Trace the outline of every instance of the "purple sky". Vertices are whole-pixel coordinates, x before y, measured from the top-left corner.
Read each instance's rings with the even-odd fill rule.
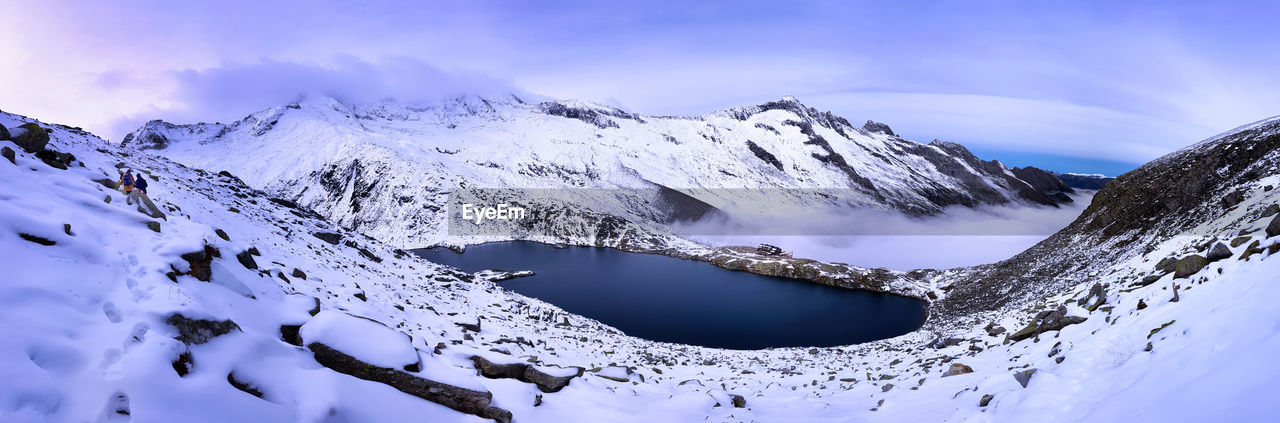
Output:
[[[856,122],[871,118],[888,124],[905,137],[924,141],[940,137],[1019,164],[1016,157],[1066,170],[1088,170],[1101,162],[1139,163],[1233,127],[1280,113],[1280,25],[1273,24],[1280,7],[1270,2],[827,2],[527,2],[465,1],[410,5],[393,2],[211,2],[199,5],[164,1],[63,2],[49,1],[1,6],[9,26],[0,36],[0,109],[82,127],[116,140],[148,119],[225,121],[314,92],[356,101],[393,97],[407,101],[427,101],[451,94],[518,92],[601,101],[646,114],[696,114],[793,95],[812,106],[833,111]]]

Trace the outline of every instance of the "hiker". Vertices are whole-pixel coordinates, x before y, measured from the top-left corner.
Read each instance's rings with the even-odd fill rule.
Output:
[[[148,184],[141,174],[138,174],[134,180],[134,186],[133,184],[134,191],[131,195],[132,202],[128,202],[128,204],[132,204],[134,202],[141,202],[141,197],[145,197],[147,194],[146,189]]]
[[[122,192],[127,196],[130,194],[133,188],[134,180],[131,170],[126,169],[125,173],[122,173],[118,184],[121,188]]]

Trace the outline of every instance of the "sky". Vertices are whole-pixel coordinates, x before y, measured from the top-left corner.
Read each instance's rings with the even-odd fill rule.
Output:
[[[114,141],[153,118],[184,122],[234,120],[257,110],[289,102],[304,94],[320,94],[354,102],[386,99],[425,103],[455,94],[530,93],[550,97],[592,100],[651,115],[695,115],[794,95],[808,105],[860,122],[871,119],[889,124],[900,136],[925,142],[936,138],[965,144],[982,157],[1062,171],[1115,174],[1212,135],[1280,113],[1280,25],[1274,25],[1280,4],[1272,2],[1022,1],[657,2],[633,1],[585,2],[544,1],[348,2],[335,1],[219,2],[120,1],[96,2],[0,0],[7,27],[0,32],[0,109],[87,129]]]

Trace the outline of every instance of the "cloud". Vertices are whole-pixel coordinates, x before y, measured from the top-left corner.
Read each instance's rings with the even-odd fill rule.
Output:
[[[953,207],[938,216],[914,218],[890,211],[823,209],[811,209],[804,213],[782,215],[772,212],[752,218],[720,215],[696,222],[674,225],[674,230],[711,245],[753,245],[764,243],[776,245],[798,257],[845,263],[867,267],[882,267],[899,270],[926,268],[942,269],[996,262],[1013,256],[1068,225],[1088,206],[1092,198],[1091,191],[1074,194],[1072,203],[1061,207],[1022,206],[992,206],[976,208]]]
[[[410,103],[431,103],[448,97],[466,94],[489,96],[524,93],[508,81],[478,72],[447,71],[418,59],[406,57],[385,57],[375,61],[368,61],[349,55],[338,55],[323,63],[280,61],[265,58],[254,62],[201,69],[188,69],[166,72],[163,78],[169,90],[162,103],[154,104],[147,110],[117,120],[112,126],[113,139],[149,120],[159,118],[181,123],[199,121],[223,121],[234,120],[261,109],[286,104],[308,94],[330,97],[346,103],[356,104],[390,99]],[[116,89],[141,88],[130,84],[155,84],[146,80],[132,79],[122,72],[105,72],[98,77],[102,86]]]

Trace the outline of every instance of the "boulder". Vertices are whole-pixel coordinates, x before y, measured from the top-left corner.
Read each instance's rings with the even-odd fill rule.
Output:
[[[733,407],[738,408],[745,408],[746,404],[746,400],[742,395],[736,394],[730,394]]]
[[[117,181],[107,178],[99,178],[92,181],[96,182],[105,187],[114,190],[118,190],[119,188]]]
[[[0,125],[0,140],[7,140],[11,137],[10,133],[6,127],[2,125]]]
[[[147,228],[153,231],[153,232],[160,233],[161,231],[161,225],[159,222],[153,221],[148,221],[144,224],[146,224]]]
[[[212,259],[220,257],[220,251],[216,248],[206,244],[203,249],[199,251],[183,254],[180,257],[189,263],[189,269],[186,274],[192,276],[198,280],[208,282],[211,277],[211,265]]]
[[[305,280],[307,279],[307,275],[302,270],[295,268],[292,271],[291,276],[297,278]]]
[[[1170,273],[1175,270],[1175,266],[1177,259],[1170,257],[1166,257],[1158,262],[1156,265],[1156,269],[1164,273]]]
[[[16,155],[15,151],[10,148],[6,146],[1,148],[0,149],[0,156],[1,156],[11,162],[11,164],[16,164]]]
[[[1221,242],[1216,242],[1207,254],[1206,258],[1209,262],[1213,262],[1232,257],[1232,253],[1229,247],[1225,244]]]
[[[1273,237],[1280,235],[1280,215],[1276,215],[1270,222],[1266,228],[1266,233],[1268,238]]]
[[[1230,208],[1244,201],[1245,198],[1244,191],[1235,191],[1225,195],[1222,199],[1221,203],[1224,208]]]
[[[1095,283],[1090,289],[1088,293],[1085,297],[1080,298],[1077,302],[1078,305],[1085,308],[1090,311],[1094,311],[1100,306],[1106,303],[1106,294],[1103,286],[1099,283]]]
[[[956,337],[937,337],[926,346],[936,349],[940,349],[960,344],[965,339]]]
[[[994,323],[990,323],[983,328],[988,334],[990,336],[996,336],[1005,332],[1007,330],[1003,327]]]
[[[948,371],[945,372],[941,377],[947,377],[962,374],[972,373],[973,369],[966,365],[959,363],[952,363]]]
[[[1238,247],[1246,243],[1253,238],[1250,236],[1240,236],[1231,240],[1230,245],[1233,248]]]
[[[1203,256],[1193,254],[1177,260],[1175,264],[1175,279],[1180,278],[1186,278],[1200,271],[1201,269],[1209,264],[1209,260]]]
[[[315,232],[313,236],[332,245],[337,245],[341,240],[343,236],[341,234],[328,232]]]
[[[535,384],[541,392],[548,393],[558,392],[570,383],[573,378],[580,377],[585,369],[578,367],[569,368],[563,375],[555,375],[539,369],[532,364],[524,363],[496,364],[480,356],[471,356],[472,360],[478,373],[486,378],[497,379],[501,378],[518,380],[523,382]]]
[[[28,123],[18,126],[24,131],[12,131],[18,135],[12,135],[11,140],[21,148],[28,153],[36,153],[43,150],[49,141],[49,136],[47,131],[42,127],[34,123]]]
[[[378,321],[333,310],[323,310],[300,327],[299,334],[305,346],[319,343],[338,350],[363,362],[380,367],[416,371],[422,367],[418,352],[413,346],[409,335],[387,326]]]
[[[230,241],[229,235],[223,230],[219,228],[220,229],[215,229],[215,233],[217,236],[225,241]]]
[[[56,241],[55,241],[42,237],[25,233],[19,233],[20,238],[30,242],[45,246],[51,246],[56,244]]]
[[[460,412],[494,420],[501,423],[510,423],[512,416],[509,411],[491,406],[492,394],[488,392],[471,390],[411,375],[395,369],[377,366],[357,359],[350,355],[321,343],[311,343],[306,346],[313,352],[315,360],[325,367],[335,371],[361,379],[384,384],[400,391],[447,407]]]
[[[1028,369],[1023,371],[1017,372],[1013,374],[1014,379],[1024,388],[1026,388],[1032,376],[1038,369]]]
[[[258,266],[253,258],[251,253],[248,250],[237,253],[236,257],[240,264],[242,264],[245,268],[250,269],[258,269]]]
[[[1076,316],[1071,316],[1067,315],[1067,310],[1065,306],[1059,306],[1056,310],[1044,314],[1038,326],[1040,332],[1054,331],[1063,329],[1067,326],[1084,322],[1087,318]]]
[[[1260,217],[1263,218],[1270,217],[1274,215],[1280,214],[1280,205],[1275,204],[1271,204],[1262,211]]]
[[[178,313],[170,314],[165,320],[165,323],[175,328],[178,332],[176,339],[187,345],[196,345],[205,343],[219,336],[235,331],[239,331],[240,327],[231,320],[224,320],[220,321],[190,318]]]
[[[979,402],[980,407],[984,407],[988,406],[991,401],[993,400],[994,396],[991,394],[984,394],[981,398]]]

